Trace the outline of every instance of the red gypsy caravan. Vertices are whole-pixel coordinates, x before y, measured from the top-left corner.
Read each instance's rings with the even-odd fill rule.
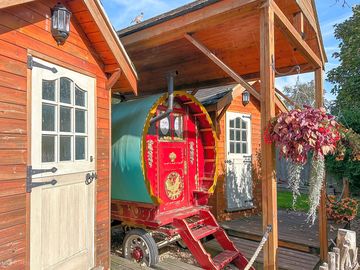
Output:
[[[209,195],[214,191],[216,180],[216,143],[214,129],[210,118],[204,107],[191,95],[185,92],[173,92],[172,85],[173,78],[169,76],[169,93],[150,96],[113,105],[112,116],[112,219],[120,221],[126,233],[123,243],[123,251],[124,257],[151,266],[155,265],[158,261],[158,249],[181,238],[201,266],[205,269],[221,269],[230,263],[235,264],[239,269],[243,269],[247,263],[246,259],[229,239],[210,212],[207,204]],[[210,235],[214,236],[225,251],[213,258],[204,249],[200,240]]]

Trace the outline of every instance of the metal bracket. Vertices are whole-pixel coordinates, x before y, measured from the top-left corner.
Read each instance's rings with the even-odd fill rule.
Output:
[[[38,62],[34,61],[32,56],[30,55],[28,55],[27,60],[27,67],[32,70],[34,68],[32,67],[37,67],[45,69],[50,71],[54,73],[57,73],[58,72],[56,68],[54,67],[49,67],[45,65]]]
[[[55,173],[57,170],[57,168],[55,167],[48,169],[33,169],[32,166],[28,166],[27,168],[26,187],[26,191],[27,193],[31,193],[32,189],[33,188],[45,185],[55,185],[57,182],[58,181],[54,179],[50,181],[40,182],[32,182],[32,176],[37,174],[51,172],[51,173]]]

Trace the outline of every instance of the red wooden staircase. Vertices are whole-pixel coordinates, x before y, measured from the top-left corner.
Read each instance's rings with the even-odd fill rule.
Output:
[[[244,269],[248,262],[247,260],[228,237],[224,230],[220,227],[215,218],[210,212],[209,210],[200,210],[198,214],[193,218],[197,221],[190,222],[185,219],[174,219],[173,224],[177,229],[179,234],[193,255],[201,266],[203,268],[207,270],[218,270],[222,269],[227,265],[231,263],[235,265],[239,269]],[[223,249],[221,253],[212,258],[209,253],[205,250],[200,240],[212,234]],[[249,268],[253,270],[255,268]]]

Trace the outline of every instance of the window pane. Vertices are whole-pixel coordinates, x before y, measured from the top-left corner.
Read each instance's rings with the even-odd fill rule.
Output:
[[[230,127],[234,127],[234,120],[230,120]]]
[[[66,78],[61,78],[60,81],[60,102],[65,103],[71,104],[71,80],[70,80]]]
[[[247,154],[247,143],[242,143],[242,152],[243,154]]]
[[[78,87],[79,86],[76,86],[75,91],[75,105],[80,106],[86,107],[85,103],[86,97],[86,92]]]
[[[230,142],[230,153],[235,153],[234,148],[234,142]]]
[[[42,107],[42,130],[45,131],[55,131],[55,106],[51,105],[43,104]]]
[[[85,158],[85,137],[82,137],[76,136],[75,145],[75,159],[78,160],[84,160]]]
[[[242,131],[242,136],[241,134],[242,138],[242,141],[247,141],[247,132],[246,131]]]
[[[169,116],[165,118],[161,120],[160,119],[159,126],[160,134],[159,134],[161,138],[166,137],[170,137],[170,118]],[[164,112],[159,112],[162,113]]]
[[[240,153],[240,143],[236,143],[236,153]]]
[[[60,139],[60,161],[67,161],[71,160],[71,137],[69,136],[61,136]]]
[[[242,123],[242,129],[246,129],[247,127],[247,122],[245,121],[241,121]]]
[[[60,107],[60,131],[63,132],[71,132],[71,108],[65,107],[61,106],[63,107]]]
[[[43,135],[42,138],[42,162],[54,162],[55,160],[55,136],[49,136]]]
[[[236,130],[236,141],[240,141],[240,131],[238,130]]]
[[[78,110],[78,108],[75,112],[75,131],[78,133],[85,133],[85,111],[83,110]]]
[[[42,99],[46,100],[55,101],[55,80],[49,81],[51,80],[42,80]]]
[[[230,129],[230,140],[234,140],[234,133],[235,133],[234,129]]]
[[[174,136],[179,138],[183,138],[183,117],[181,116],[176,116],[174,122],[174,126],[175,132]]]
[[[236,128],[240,128],[240,118],[236,118]]]

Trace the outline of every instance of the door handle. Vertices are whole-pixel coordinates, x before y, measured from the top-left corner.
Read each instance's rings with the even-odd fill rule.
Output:
[[[94,171],[93,173],[87,173],[85,177],[85,183],[86,185],[90,185],[96,178],[97,180],[97,175]]]

